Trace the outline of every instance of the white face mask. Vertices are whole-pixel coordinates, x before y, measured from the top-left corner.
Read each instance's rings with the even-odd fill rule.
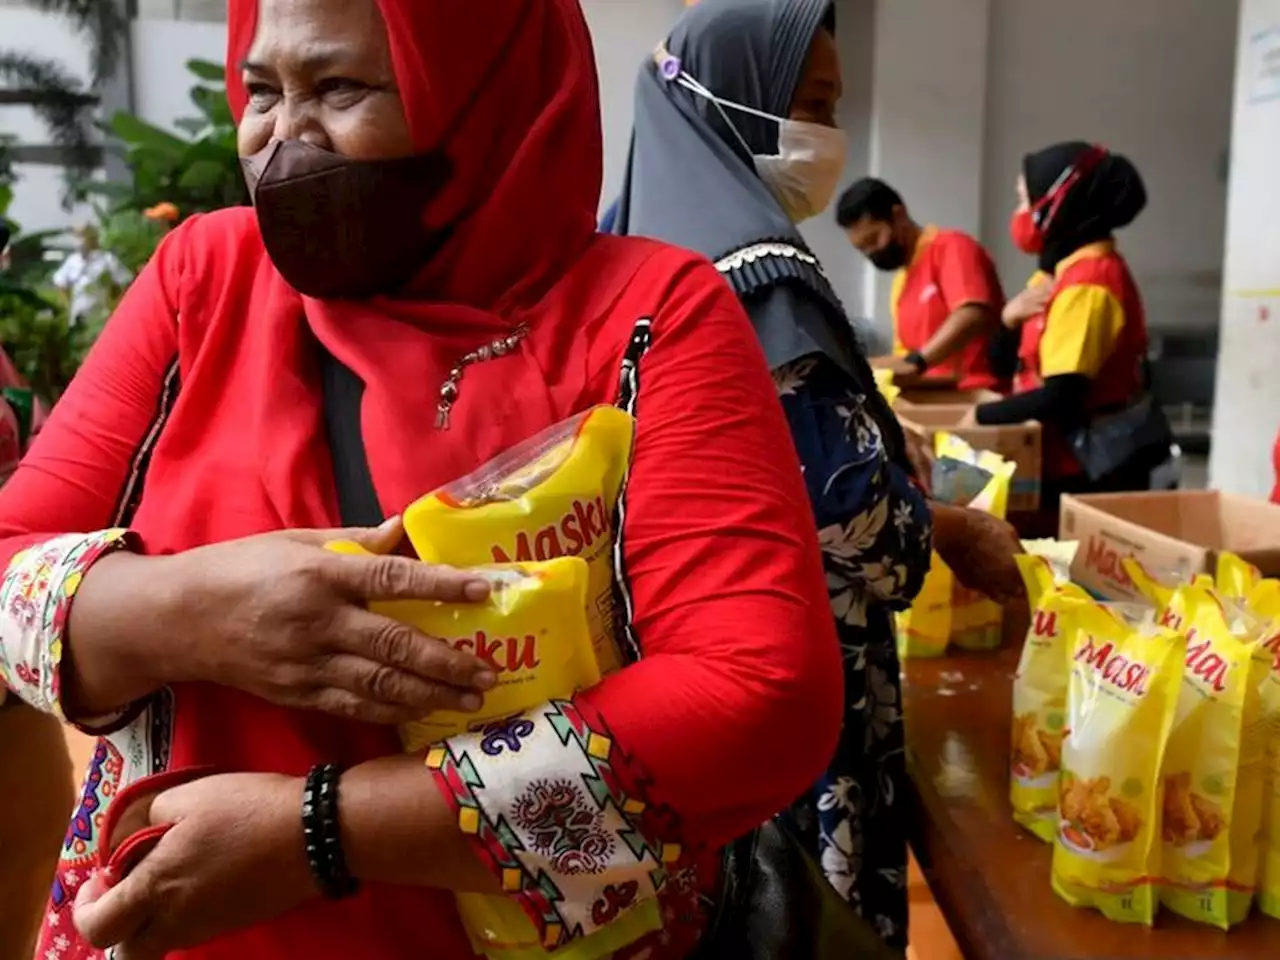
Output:
[[[753,155],[754,165],[761,179],[768,185],[784,211],[796,224],[818,215],[831,203],[844,171],[848,147],[847,136],[843,131],[813,123],[780,119],[778,154],[769,156]]]
[[[786,119],[718,97],[688,74],[681,71],[673,77],[675,82],[711,102],[747,152],[751,153],[750,147],[737,131],[725,108],[750,114],[777,123],[779,127],[778,153],[773,155],[751,154],[757,173],[773,194],[788,217],[796,224],[818,215],[830,204],[843,174],[848,148],[847,136],[842,130],[813,123]]]

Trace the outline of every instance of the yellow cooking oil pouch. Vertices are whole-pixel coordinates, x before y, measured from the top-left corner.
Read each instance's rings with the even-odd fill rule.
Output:
[[[948,461],[955,461],[977,467],[988,476],[986,483],[974,496],[963,500],[963,504],[972,509],[979,510],[1001,519],[1006,518],[1011,484],[1016,465],[993,452],[976,450],[963,440],[950,433],[940,432],[935,439],[935,464],[944,464]],[[955,578],[953,588],[950,642],[961,650],[976,651],[998,649],[1002,638],[1003,608],[982,594],[967,587]],[[941,499],[935,471],[934,497]]]
[[[1054,579],[1058,583],[1067,582],[1070,578],[1070,571],[1079,547],[1079,541],[1064,541],[1053,539],[1023,539],[1022,548],[1026,554],[1043,558],[1051,567]]]
[[[1258,870],[1258,845],[1262,821],[1265,745],[1261,708],[1261,685],[1270,667],[1258,653],[1258,638],[1240,616],[1231,616],[1215,592],[1200,586],[1181,586],[1171,599],[1169,610],[1186,640],[1184,670],[1163,767],[1161,903],[1183,917],[1225,929],[1245,919],[1251,909]]]
[[[1217,591],[1226,599],[1237,601],[1245,601],[1261,581],[1262,577],[1258,568],[1236,555],[1229,552],[1223,552],[1218,555],[1216,567],[1215,584]]]
[[[509,450],[472,473],[414,502],[403,512],[405,531],[422,561],[464,567],[496,563],[544,561],[564,556],[580,557],[589,565],[588,612],[593,645],[602,674],[608,675],[624,663],[614,634],[613,597],[614,513],[631,457],[635,420],[626,412],[610,406],[598,406],[553,426]]]
[[[1081,608],[1093,606],[1093,616],[1108,616],[1082,588],[1068,582],[1064,570],[1056,569],[1052,559],[1029,554],[1015,557],[1027,589],[1031,619],[1013,683],[1010,796],[1015,820],[1040,839],[1051,843],[1058,829],[1058,784],[1067,712],[1069,623],[1083,622],[1091,613]]]
[[[371,610],[416,627],[419,631],[472,654],[492,665],[499,678],[497,686],[485,694],[482,709],[472,715],[442,710],[398,728],[405,751],[413,752],[459,734],[480,731],[550,700],[565,699],[601,680],[587,616],[590,573],[587,562],[579,557],[562,557],[540,562],[484,565],[473,569],[491,582],[491,594],[484,603],[446,603],[426,601],[396,601],[369,604]],[[458,893],[456,904],[475,951],[496,960],[532,960],[554,956],[558,960],[598,960],[662,927],[656,901],[645,901],[610,925],[557,951],[544,950],[535,926],[515,902],[505,897]],[[338,540],[327,547],[347,554],[368,554],[360,545]]]
[[[1181,624],[1182,615],[1173,603],[1180,587],[1191,585],[1211,592],[1215,590],[1214,579],[1207,574],[1198,574],[1188,581],[1168,571],[1150,568],[1131,556],[1121,559],[1122,568],[1144,599],[1154,607],[1159,625],[1178,629]]]
[[[411,752],[533,708],[550,700],[566,699],[600,681],[586,615],[589,577],[586,562],[576,557],[524,564],[489,564],[472,569],[490,582],[491,593],[484,603],[447,603],[432,601],[386,601],[370,603],[371,611],[414,626],[423,634],[434,637],[487,663],[498,676],[498,684],[485,694],[482,709],[475,713],[438,711],[418,721],[402,725],[399,731],[404,750]],[[371,555],[361,545],[348,541],[334,541],[325,546],[337,553]]]
[[[1273,580],[1262,580],[1250,594],[1250,610],[1268,623],[1261,646],[1261,656],[1270,660],[1271,667],[1261,687],[1260,695],[1266,750],[1264,770],[1262,848],[1257,900],[1262,913],[1280,920],[1280,590],[1274,589],[1280,582]]]
[[[876,368],[873,372],[877,388],[886,401],[892,406],[900,396],[902,391],[895,383],[895,374],[890,370]]]
[[[931,558],[930,568],[910,608],[897,614],[895,619],[898,654],[901,659],[940,657],[945,655],[951,635],[953,614],[952,603],[955,583],[954,574],[935,551]]]
[[[1062,749],[1062,770],[1059,783],[1058,828],[1054,841],[1052,880],[1054,890],[1071,905],[1096,909],[1113,921],[1152,925],[1157,909],[1156,875],[1159,867],[1160,771],[1181,681],[1186,642],[1175,632],[1157,627],[1136,627],[1118,612],[1108,609],[1105,616],[1067,617],[1070,668],[1067,699],[1067,726]]]
[[[1267,747],[1264,771],[1262,844],[1260,874],[1258,884],[1258,901],[1261,912],[1280,920],[1280,656],[1272,660],[1271,669],[1261,689],[1261,702]]]

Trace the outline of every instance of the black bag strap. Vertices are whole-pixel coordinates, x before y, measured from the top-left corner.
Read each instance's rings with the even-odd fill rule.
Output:
[[[371,476],[361,428],[361,404],[365,386],[359,377],[321,344],[320,357],[325,424],[332,461],[342,524],[353,527],[376,527],[385,519]]]

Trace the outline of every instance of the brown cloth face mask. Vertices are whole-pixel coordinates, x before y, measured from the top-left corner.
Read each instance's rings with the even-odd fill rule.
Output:
[[[320,299],[356,299],[393,292],[411,281],[446,240],[449,228],[431,229],[423,223],[423,211],[452,178],[452,162],[440,151],[391,160],[353,160],[298,140],[277,141],[241,162],[267,252],[282,277],[301,294]]]

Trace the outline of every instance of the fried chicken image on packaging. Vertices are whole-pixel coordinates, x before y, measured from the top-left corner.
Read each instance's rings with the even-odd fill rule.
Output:
[[[1035,712],[1014,716],[1012,728],[1012,756],[1015,772],[1020,776],[1035,778],[1060,769],[1063,737],[1061,732],[1054,733],[1038,727]]]
[[[1048,761],[1047,771],[1060,770],[1064,737],[1063,731],[1053,732],[1041,729],[1036,731],[1037,736],[1043,749],[1047,755]]]
[[[1101,851],[1135,840],[1143,824],[1137,807],[1120,798],[1109,796],[1112,781],[1106,776],[1086,780],[1068,775],[1063,780],[1060,790],[1060,815],[1076,830],[1086,835],[1094,851]]]
[[[1186,846],[1192,843],[1215,840],[1226,829],[1226,819],[1220,807],[1191,789],[1191,772],[1185,771],[1165,778],[1162,839],[1176,846]]]

